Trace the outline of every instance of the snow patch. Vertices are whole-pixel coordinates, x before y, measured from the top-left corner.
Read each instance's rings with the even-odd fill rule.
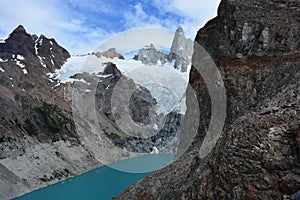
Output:
[[[57,75],[54,73],[48,73],[45,75],[49,76],[49,79],[51,79],[55,77]]]
[[[46,64],[45,64],[43,59],[41,58],[43,57],[38,56],[39,59],[41,64],[44,68],[47,68]]]
[[[22,70],[24,74],[28,74],[28,71],[25,69]]]
[[[0,39],[0,43],[6,43],[5,40]]]
[[[105,78],[113,76],[113,74],[108,74],[106,75],[95,75],[100,78]]]
[[[16,58],[19,60],[25,60],[24,56],[17,54]]]
[[[90,85],[90,83],[83,79],[73,79],[73,83],[74,81],[79,82],[85,83],[89,85]]]
[[[55,88],[61,85],[61,83],[59,82],[52,88]]]
[[[62,83],[71,82],[69,83],[79,82],[87,84],[87,85],[91,85],[92,84],[88,82],[83,79],[78,79],[70,78],[63,81],[59,81]]]
[[[42,39],[38,41],[38,45],[39,43],[40,47],[43,43],[43,38],[40,38]]]
[[[7,60],[3,60],[1,57],[0,59],[0,62],[7,62],[9,60],[5,59]]]
[[[38,55],[38,50],[37,45],[36,43],[34,47],[35,49],[35,54]]]
[[[1,66],[0,68],[0,72],[5,72],[5,71]]]
[[[155,145],[153,148],[153,151],[150,152],[150,154],[159,154],[159,151]]]
[[[25,65],[23,64],[18,60],[16,60],[16,64],[21,68],[23,68],[21,69],[25,68]]]

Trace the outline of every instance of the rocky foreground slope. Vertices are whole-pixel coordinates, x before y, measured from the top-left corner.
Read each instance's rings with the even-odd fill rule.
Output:
[[[221,72],[225,84],[227,100],[227,115],[224,128],[216,146],[205,158],[201,159],[199,155],[199,150],[206,132],[210,120],[211,108],[211,100],[205,82],[194,66],[190,74],[190,84],[196,92],[201,112],[199,123],[198,134],[188,151],[179,159],[170,165],[153,173],[146,178],[121,193],[116,199],[279,199],[296,199],[296,192],[300,190],[300,66],[300,2],[296,0],[222,0],[218,12],[218,16],[206,24],[198,33],[195,40],[195,46],[200,44],[209,52]],[[203,58],[199,48],[195,48],[193,62],[199,62]],[[187,117],[193,110],[193,106],[190,101],[191,97],[187,97]]]

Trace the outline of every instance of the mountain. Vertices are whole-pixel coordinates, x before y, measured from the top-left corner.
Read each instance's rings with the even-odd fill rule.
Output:
[[[141,50],[139,54],[134,57],[134,59],[138,60],[147,65],[154,65],[158,64],[158,62],[163,65],[167,62],[168,62],[168,55],[162,52],[157,50],[152,43],[150,46],[146,46]]]
[[[124,59],[124,58],[122,54],[118,53],[117,53],[115,48],[111,48],[106,51],[102,52],[92,52],[91,55],[94,55],[98,57],[98,58],[102,57],[111,58],[111,59],[116,58],[125,60]]]
[[[138,55],[134,56],[134,60],[138,60],[147,65],[154,65],[159,64],[164,65],[167,63],[172,63],[173,67],[178,70],[182,72],[187,72],[188,68],[188,67],[191,63],[191,61],[193,50],[193,41],[185,37],[182,27],[180,26],[176,31],[172,42],[172,46],[170,48],[170,52],[169,54],[159,51],[155,48],[153,44],[150,44],[150,46],[146,46],[140,51]]]
[[[190,73],[190,84],[197,94],[198,103],[201,107],[198,132],[191,146],[185,154],[169,166],[154,172],[146,178],[132,186],[119,195],[114,199],[299,199],[300,190],[300,126],[299,122],[300,98],[299,94],[300,86],[300,56],[299,13],[300,5],[299,1],[283,0],[279,1],[265,0],[222,0],[218,10],[218,16],[207,23],[204,27],[199,30],[195,40],[195,48],[193,56],[193,66]],[[212,150],[204,158],[199,152],[207,132],[211,116],[223,114],[210,107],[215,100],[210,98],[208,88],[205,82],[206,77],[202,77],[195,67],[200,63],[206,61],[210,58],[203,50],[200,45],[208,52],[217,65],[223,79],[226,90],[227,104],[225,125],[218,141]],[[187,96],[187,117],[194,112],[192,96]],[[218,82],[211,87],[218,87]],[[188,127],[188,117],[185,122]]]
[[[122,74],[115,64],[111,63],[106,63],[103,72],[95,74],[86,73],[82,73],[71,76],[74,80],[73,87],[77,95],[73,98],[73,106],[78,109],[78,114],[84,117],[80,118],[81,122],[86,120],[87,123],[95,122],[100,124],[93,127],[99,127],[98,134],[101,138],[107,137],[113,145],[117,146],[128,153],[149,153],[153,151],[154,147],[160,152],[176,152],[175,143],[180,133],[180,127],[182,118],[182,114],[175,111],[166,114],[166,116],[158,114],[155,109],[157,105],[156,99],[152,97],[151,92],[142,86],[137,84],[131,79]],[[127,120],[125,125],[127,127],[122,129],[122,125],[118,122],[123,115],[128,109],[128,114],[132,120]],[[95,102],[94,106],[85,106],[88,101]],[[91,115],[95,106],[97,119],[95,119],[95,115]],[[166,146],[174,147],[175,149],[166,148]],[[139,126],[143,126],[142,132]],[[129,100],[126,98],[129,93]],[[91,94],[95,97],[91,99]],[[119,94],[126,94],[124,96]]]
[[[180,132],[179,128],[184,115],[179,110],[173,109],[173,103],[166,113],[161,113],[156,109],[161,106],[148,89],[137,83],[123,74],[113,62],[99,62],[93,63],[99,72],[81,72],[73,74],[67,82],[63,82],[55,77],[58,71],[63,70],[70,58],[70,54],[53,39],[50,39],[43,35],[38,36],[28,34],[24,27],[19,25],[9,36],[6,40],[0,43],[0,107],[2,111],[0,115],[0,171],[1,175],[0,184],[0,199],[10,199],[79,174],[92,169],[115,161],[149,153],[163,152],[168,153],[176,151],[176,145]],[[87,58],[112,60],[116,59],[118,64],[128,65],[133,63],[125,61],[123,56],[113,49],[103,52],[96,52],[86,56],[81,56],[84,61],[88,61]],[[123,129],[118,119],[126,108],[133,123],[125,123],[127,129]],[[140,137],[144,133],[135,127],[146,127],[151,137]],[[129,102],[116,94],[130,94]],[[82,67],[76,61],[75,68]],[[111,104],[113,98],[117,104]],[[122,81],[126,83],[121,86]]]
[[[1,175],[0,186],[0,199],[10,199],[19,195],[23,194],[82,172],[86,170],[95,167],[99,164],[90,151],[81,144],[80,140],[80,136],[75,129],[75,124],[72,118],[72,111],[70,106],[54,87],[58,82],[50,80],[47,74],[61,68],[70,55],[65,49],[58,45],[54,39],[49,39],[43,35],[39,36],[28,34],[21,24],[14,30],[4,42],[0,43],[0,65],[1,69],[0,76],[0,107],[1,111],[0,116],[1,121],[0,126],[0,171]]]
[[[183,29],[181,26],[176,30],[170,51],[169,57],[173,60],[175,60],[174,67],[174,68],[179,70],[183,72],[187,71],[188,66],[191,64],[191,60],[193,52],[193,41],[185,36],[184,33]]]

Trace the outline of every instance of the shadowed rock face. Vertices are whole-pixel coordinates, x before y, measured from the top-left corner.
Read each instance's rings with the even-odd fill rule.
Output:
[[[239,1],[233,0],[223,0],[219,6],[218,17],[208,22],[203,29],[200,29],[195,40],[198,42],[214,57],[223,56],[237,57],[260,56],[264,56],[280,55],[292,52],[300,49],[299,5],[299,1],[293,0],[270,1],[258,0],[251,1],[243,0]]]
[[[85,80],[88,84],[84,84],[80,82],[75,81],[74,86],[77,90],[86,91],[92,91],[95,87],[95,107],[97,111],[97,120],[105,136],[115,145],[129,152],[148,153],[153,151],[154,146],[161,152],[176,152],[176,143],[180,133],[179,129],[182,121],[182,114],[175,111],[170,112],[165,116],[156,113],[154,109],[157,103],[148,90],[140,85],[135,84],[133,80],[127,77],[121,73],[115,64],[107,62],[103,72],[98,74],[92,74],[84,73],[75,75],[72,78]],[[128,107],[128,113],[134,123],[142,126],[151,125],[152,120],[155,125],[149,129],[153,135],[144,138],[137,134],[144,134],[143,132],[139,132],[139,129],[122,129],[117,122],[121,117],[121,113]],[[113,108],[112,103],[112,98],[118,98],[117,101],[122,103],[113,106],[122,108],[116,110],[116,112],[112,112]],[[122,95],[118,95],[119,91],[116,87],[121,88],[121,93],[130,94],[130,99],[125,99]],[[82,96],[90,97],[90,94],[85,92]],[[119,96],[113,96],[113,93],[116,94]],[[93,121],[93,119],[89,119],[89,121]]]
[[[198,32],[195,41],[203,46],[211,55],[217,64],[222,76],[226,88],[227,102],[227,117],[220,139],[211,153],[203,159],[198,156],[199,150],[206,132],[210,120],[211,106],[210,99],[206,85],[196,69],[192,68],[190,75],[190,84],[196,92],[201,111],[200,115],[198,133],[193,143],[185,154],[178,160],[167,167],[153,173],[143,180],[121,193],[116,199],[285,199],[300,190],[300,130],[300,113],[300,78],[299,27],[300,29],[299,13],[300,5],[299,1],[285,0],[278,1],[264,0],[245,1],[241,0],[223,0],[219,6],[218,17],[210,21]],[[194,109],[188,100],[192,97],[187,97],[187,114]],[[200,52],[194,51],[194,60]]]
[[[1,124],[5,131],[0,133],[4,138],[25,135],[35,136],[41,141],[51,140],[56,141],[63,138],[63,135],[68,135],[76,138],[75,134],[73,135],[74,124],[71,119],[70,110],[69,106],[61,99],[52,87],[55,83],[50,82],[46,74],[60,68],[69,56],[68,52],[56,43],[54,39],[49,39],[42,35],[39,37],[27,33],[23,26],[19,25],[4,42],[6,43],[0,43],[0,56],[1,60],[0,65],[4,71],[0,73],[1,109],[2,111],[0,116],[2,120]],[[6,136],[6,130],[13,133]]]

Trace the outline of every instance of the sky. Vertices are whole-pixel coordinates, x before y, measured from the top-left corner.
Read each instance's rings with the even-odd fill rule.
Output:
[[[90,52],[102,42],[119,33],[137,28],[152,27],[160,27],[170,29],[175,31],[178,26],[182,26],[186,35],[193,40],[198,29],[204,26],[207,21],[213,18],[217,15],[217,10],[220,0],[146,0],[142,1],[138,0],[60,0],[8,0],[0,0],[0,39],[6,39],[11,32],[20,24],[24,26],[28,33],[38,35],[43,34],[47,37],[51,38],[55,38],[57,42],[68,50],[73,55],[82,54]]]

